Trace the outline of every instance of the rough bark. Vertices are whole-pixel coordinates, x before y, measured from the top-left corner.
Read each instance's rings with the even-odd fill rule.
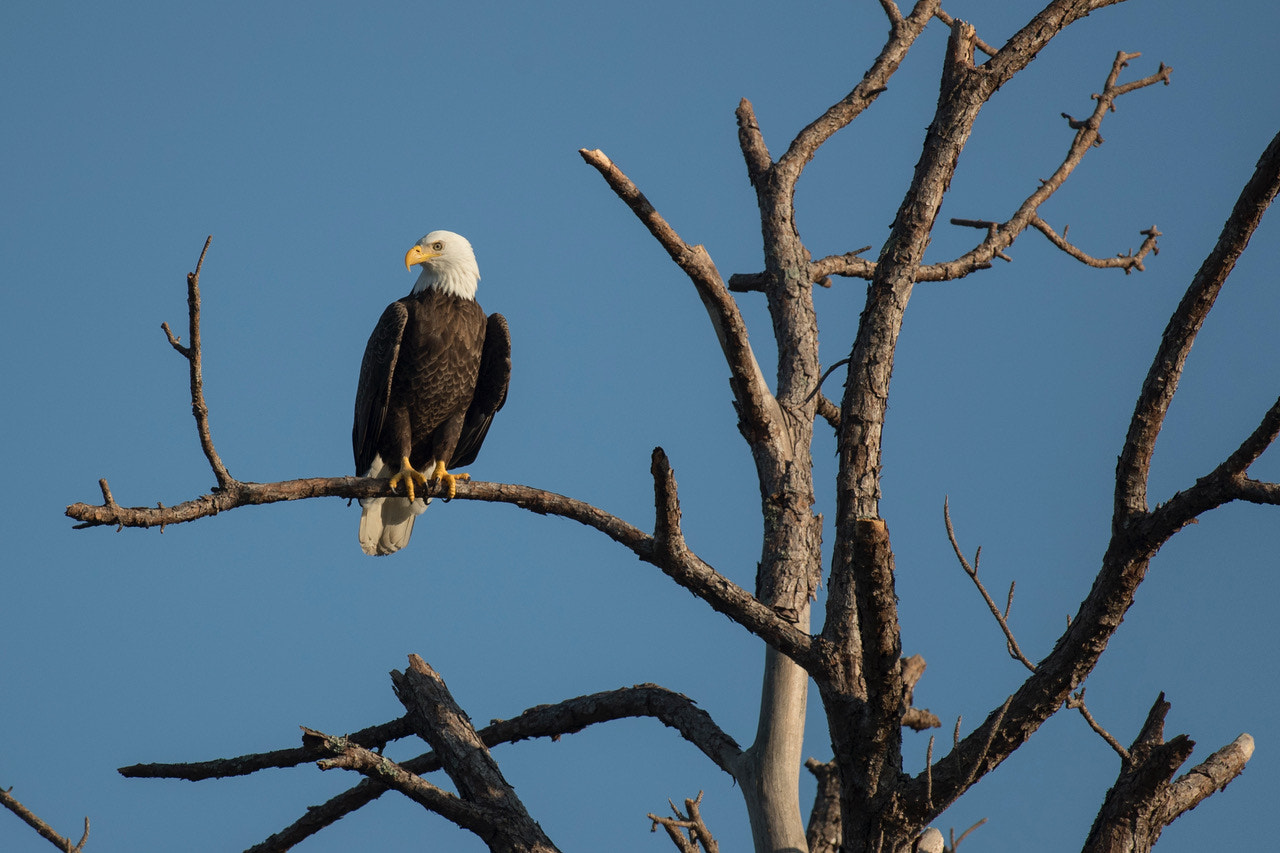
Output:
[[[499,501],[576,520],[609,536],[766,643],[757,737],[745,751],[685,698],[649,685],[540,707],[477,734],[430,666],[414,655],[407,671],[393,675],[407,717],[339,739],[308,729],[303,748],[193,765],[135,765],[126,774],[204,778],[286,766],[323,752],[326,766],[358,770],[367,780],[316,810],[329,822],[393,789],[481,835],[494,850],[554,850],[507,783],[486,748],[504,739],[557,734],[625,715],[653,715],[674,728],[741,785],[757,851],[903,850],[942,838],[926,825],[1022,744],[1066,701],[1097,664],[1163,543],[1199,514],[1235,499],[1280,505],[1280,484],[1250,480],[1247,469],[1280,436],[1280,399],[1221,465],[1153,510],[1148,508],[1147,483],[1154,445],[1192,343],[1225,280],[1280,186],[1280,134],[1273,140],[1170,322],[1138,400],[1117,468],[1112,536],[1092,588],[1051,653],[1037,664],[1022,654],[1000,612],[978,584],[1029,677],[974,730],[937,761],[913,779],[903,774],[901,726],[937,726],[936,718],[910,704],[924,661],[902,657],[892,545],[880,508],[882,440],[897,343],[916,282],[955,280],[985,267],[1028,228],[1036,229],[1062,251],[1090,266],[1140,271],[1160,232],[1151,226],[1138,252],[1096,259],[1051,229],[1037,211],[1100,139],[1099,124],[1121,94],[1169,80],[1169,68],[1124,84],[1118,76],[1135,54],[1119,53],[1090,117],[1066,119],[1076,132],[1061,166],[1004,221],[952,220],[986,232],[971,252],[928,266],[922,260],[961,153],[985,102],[1071,22],[1119,0],[1055,0],[997,50],[940,9],[939,0],[920,0],[905,17],[892,0],[880,0],[891,29],[882,51],[852,91],[799,133],[775,162],[749,100],[737,106],[739,143],[760,212],[763,272],[723,279],[705,248],[687,243],[619,167],[598,149],[580,151],[689,278],[707,312],[730,372],[730,389],[758,479],[764,533],[754,592],[736,586],[692,551],[684,539],[675,473],[661,447],[652,454],[655,513],[653,534],[584,502],[530,487],[480,482],[459,484],[458,499]],[[813,261],[795,224],[795,184],[822,144],[874,103],[927,23],[936,16],[950,27],[935,113],[890,233],[874,262],[856,251]],[[1194,745],[1185,736],[1163,741],[1163,697],[1129,751],[1113,742],[1123,766],[1086,843],[1089,851],[1147,851],[1168,823],[1240,774],[1253,749],[1246,734],[1174,781]],[[389,495],[385,480],[334,478],[259,484],[232,479],[214,450],[203,396],[200,358],[198,267],[188,278],[191,343],[185,347],[164,327],[171,346],[190,362],[192,406],[201,443],[219,486],[211,493],[172,507],[121,507],[102,480],[102,505],[74,504],[66,512],[84,525],[151,526],[187,522],[241,506],[319,496],[368,497]],[[832,274],[868,278],[867,298],[848,360],[840,405],[823,396],[813,286]],[[821,582],[822,517],[816,515],[811,446],[817,416],[832,424],[838,442],[834,539],[823,629],[813,637],[810,608]],[[797,799],[808,678],[814,678],[822,700],[835,760],[808,765],[820,781],[807,829]],[[779,355],[771,390],[732,292],[764,294]],[[657,818],[680,847],[712,841],[693,800],[686,800],[689,817]],[[370,748],[414,731],[434,750],[397,765]],[[311,814],[259,847],[286,846],[326,825]],[[459,794],[438,789],[419,775],[443,766]],[[991,58],[975,65],[975,49]]]
[[[1192,753],[1195,744],[1183,734],[1166,742],[1163,737],[1164,720],[1171,706],[1161,693],[1153,706],[1122,767],[1116,783],[1108,792],[1083,848],[1086,853],[1146,853],[1151,850],[1166,826],[1210,794],[1221,789],[1242,770],[1252,753],[1253,739],[1245,734],[1173,783],[1173,776]]]

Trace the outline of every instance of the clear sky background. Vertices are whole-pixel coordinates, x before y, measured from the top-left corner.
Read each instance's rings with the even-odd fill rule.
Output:
[[[166,343],[159,323],[186,329],[185,277],[212,233],[203,279],[206,389],[215,441],[233,476],[258,481],[351,473],[349,428],[359,357],[381,309],[411,287],[403,252],[426,231],[447,227],[471,238],[482,270],[481,304],[510,318],[515,368],[510,397],[471,473],[575,495],[646,528],[653,522],[649,451],[661,444],[677,471],[689,544],[727,576],[750,589],[759,555],[759,506],[750,456],[735,428],[725,367],[694,289],[576,150],[599,146],[628,173],[688,241],[705,244],[723,274],[762,269],[756,209],[736,142],[735,105],[750,97],[773,154],[862,77],[888,29],[877,2],[243,4],[5,4],[0,14],[0,255],[0,359],[3,573],[0,601],[0,783],[61,831],[77,837],[84,814],[94,821],[89,851],[243,850],[359,779],[312,766],[202,783],[122,779],[114,768],[135,762],[201,760],[297,745],[299,724],[339,734],[400,716],[387,674],[416,652],[434,665],[477,724],[580,694],[650,681],[689,694],[744,746],[753,738],[762,648],[752,637],[592,530],[495,503],[433,504],[404,553],[375,561],[356,543],[357,508],[332,499],[246,509],[163,531],[72,530],[64,506],[99,499],[100,476],[124,505],[172,504],[207,492],[213,481],[192,428],[185,363]],[[1107,539],[1114,467],[1136,394],[1166,320],[1280,121],[1275,4],[1133,1],[1078,22],[993,99],[980,118],[941,216],[1004,219],[1062,159],[1072,134],[1059,114],[1087,115],[1117,51],[1142,51],[1127,80],[1173,65],[1173,83],[1126,96],[1101,130],[1105,140],[1042,213],[1096,256],[1135,248],[1153,222],[1165,235],[1143,274],[1088,270],[1028,232],[996,268],[959,282],[918,286],[901,341],[885,438],[884,511],[896,548],[904,649],[929,661],[916,702],[968,732],[1025,677],[950,551],[941,520],[945,494],[966,552],[983,545],[983,574],[996,596],[1018,581],[1011,622],[1029,657],[1043,657],[1089,588]],[[1193,764],[1247,730],[1259,745],[1244,776],[1165,832],[1162,851],[1269,844],[1280,777],[1277,673],[1280,511],[1241,505],[1209,513],[1165,548],[1087,689],[1093,714],[1127,745],[1161,690],[1173,704],[1166,729],[1197,740]],[[495,750],[504,772],[550,836],[565,850],[669,851],[644,815],[705,789],[704,812],[726,851],[750,849],[741,794],[692,747],[650,719]],[[1155,457],[1151,496],[1160,501],[1213,468],[1255,425],[1280,391],[1280,212],[1270,213],[1197,342]],[[880,101],[821,151],[800,183],[797,223],[815,257],[882,242],[910,176],[934,103],[946,28],[934,21]],[[938,822],[943,831],[990,818],[966,848],[1078,850],[1119,762],[1074,712],[1063,712]],[[298,849],[484,849],[479,840],[391,794]],[[864,293],[859,280],[816,293],[825,364],[847,355]],[[960,0],[944,7],[998,45],[1043,4]],[[773,350],[762,296],[740,298],[767,374]],[[832,517],[833,440],[818,424],[819,510]],[[0,850],[51,849],[12,815],[2,814]],[[955,257],[979,235],[941,224],[927,258]],[[831,756],[814,696],[807,754]],[[906,733],[907,769],[922,768],[928,736]],[[1252,473],[1280,480],[1280,451],[1270,450]]]

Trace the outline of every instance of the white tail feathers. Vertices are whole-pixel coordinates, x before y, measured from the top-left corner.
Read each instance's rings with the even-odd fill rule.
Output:
[[[362,513],[359,526],[359,538],[362,550],[368,555],[384,555],[393,553],[408,544],[416,517],[426,509],[426,502],[421,499],[411,502],[404,498],[377,498],[362,502]]]
[[[369,555],[386,555],[396,552],[408,544],[416,517],[424,511],[430,499],[419,498],[411,502],[406,498],[371,498],[361,500],[362,512],[359,527],[359,539],[362,550]],[[372,477],[387,477],[392,473],[378,455],[365,476]]]

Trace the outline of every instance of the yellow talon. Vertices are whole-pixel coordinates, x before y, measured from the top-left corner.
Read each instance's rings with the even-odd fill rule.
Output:
[[[431,477],[431,482],[444,481],[446,489],[445,501],[452,500],[456,494],[456,483],[458,480],[469,481],[470,477],[469,473],[452,474],[448,473],[444,461],[438,461]]]
[[[394,491],[400,482],[404,480],[408,499],[411,501],[415,500],[415,484],[426,487],[428,483],[428,479],[413,468],[408,457],[403,457],[401,470],[390,479],[390,487]]]

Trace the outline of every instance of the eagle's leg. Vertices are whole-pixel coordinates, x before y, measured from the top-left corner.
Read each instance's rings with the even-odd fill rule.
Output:
[[[446,490],[445,501],[453,499],[456,494],[456,483],[458,480],[469,481],[470,477],[469,473],[452,474],[447,471],[445,461],[438,461],[430,479],[432,483],[443,480],[445,484]]]
[[[400,482],[404,481],[408,499],[411,501],[415,500],[415,485],[426,487],[428,483],[427,478],[413,468],[408,457],[404,456],[402,460],[400,471],[390,479],[390,486],[394,491]]]

